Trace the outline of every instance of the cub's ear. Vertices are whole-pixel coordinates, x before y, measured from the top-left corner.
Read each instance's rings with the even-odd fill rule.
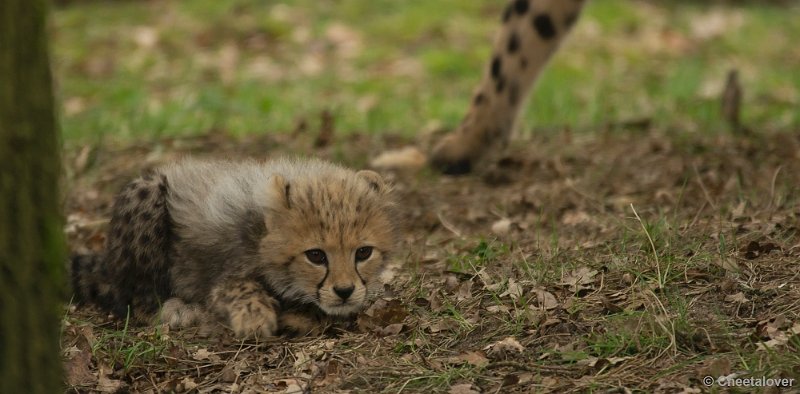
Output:
[[[291,198],[291,184],[282,176],[278,174],[273,174],[267,182],[261,202],[264,206],[275,209],[277,208],[292,209]]]
[[[368,183],[373,190],[380,194],[385,194],[389,190],[388,186],[380,175],[376,172],[369,170],[361,170],[356,173],[356,176],[360,177]]]

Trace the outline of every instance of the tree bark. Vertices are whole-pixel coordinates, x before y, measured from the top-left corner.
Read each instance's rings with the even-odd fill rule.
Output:
[[[63,290],[64,247],[58,188],[60,171],[59,142],[55,114],[47,43],[46,18],[47,6],[45,0],[0,0],[0,392],[50,393],[62,392],[60,343],[60,302]]]

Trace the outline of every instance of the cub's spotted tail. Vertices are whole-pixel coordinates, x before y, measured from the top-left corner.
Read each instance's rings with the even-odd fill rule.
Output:
[[[75,255],[71,256],[67,266],[70,277],[70,283],[73,296],[73,301],[79,304],[95,304],[102,308],[118,314],[114,309],[115,300],[113,295],[110,291],[111,286],[101,279],[107,277],[102,271],[103,256],[98,254],[88,254],[86,255]],[[121,312],[124,317],[126,312]]]
[[[154,315],[162,302],[169,298],[171,288],[169,272],[170,264],[170,244],[172,240],[172,224],[166,203],[168,189],[167,178],[161,173],[148,173],[126,185],[115,199],[104,252],[98,255],[81,255],[72,257],[70,265],[72,288],[78,302],[95,304],[121,318],[132,318],[136,321],[145,321]]]

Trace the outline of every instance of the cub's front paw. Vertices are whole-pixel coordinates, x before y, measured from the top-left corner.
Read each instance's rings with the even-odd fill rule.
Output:
[[[220,284],[211,291],[211,306],[218,316],[224,319],[237,337],[262,339],[271,336],[275,336],[278,330],[278,317],[279,305],[277,301],[266,293],[257,283],[250,281],[239,281],[233,280]]]
[[[312,316],[291,311],[283,311],[279,317],[279,321],[280,333],[290,337],[313,336],[319,336],[323,334],[327,328],[327,324]]]
[[[188,304],[178,298],[174,297],[169,299],[163,303],[159,316],[159,322],[168,324],[170,328],[183,328],[195,325],[205,319],[205,313],[199,305],[195,304]]]
[[[229,324],[235,335],[240,338],[252,338],[261,339],[272,336],[275,336],[278,330],[278,319],[276,309],[270,304],[257,299],[247,300],[243,300],[232,305],[229,314]]]

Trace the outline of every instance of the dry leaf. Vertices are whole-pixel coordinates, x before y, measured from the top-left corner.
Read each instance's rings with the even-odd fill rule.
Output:
[[[189,377],[185,377],[180,383],[180,385],[181,389],[175,391],[186,392],[196,389],[198,385],[192,378]]]
[[[526,349],[513,337],[508,337],[504,339],[488,346],[484,348],[490,357],[497,359],[504,359],[512,355],[521,354]]]
[[[390,324],[402,323],[405,318],[408,314],[408,311],[403,303],[396,299],[388,300],[379,298],[365,311],[358,316],[357,322],[360,329],[369,332],[382,329]]]
[[[557,378],[546,376],[547,377],[543,377],[541,381],[541,385],[545,387],[554,387],[558,385],[558,381]]]
[[[738,292],[738,293],[726,296],[724,299],[726,302],[730,302],[742,304],[746,303],[751,301],[745,296],[743,292]]]
[[[543,308],[549,310],[554,309],[560,305],[557,300],[553,294],[541,288],[535,288],[531,290],[536,294],[538,305]]]
[[[305,393],[305,389],[307,385],[304,381],[298,379],[288,378],[286,379],[280,379],[275,381],[274,384],[279,388],[284,388],[284,394],[301,394]]]
[[[377,169],[386,170],[409,171],[415,171],[420,169],[425,166],[427,159],[424,153],[414,146],[410,146],[399,149],[387,151],[382,153],[370,162],[370,166]]]
[[[623,308],[618,305],[614,303],[608,298],[604,296],[600,296],[600,300],[604,308],[604,312],[608,314],[614,314],[618,313],[623,312]]]
[[[624,357],[611,357],[607,358],[608,362],[612,365],[616,365],[621,363],[626,360],[634,358],[631,356],[626,356]]]
[[[492,305],[487,307],[486,306],[486,310],[491,313],[507,313],[510,311],[509,307],[508,307],[504,305]]]
[[[472,351],[460,355],[455,357],[454,360],[462,361],[467,363],[478,367],[482,367],[488,364],[490,361],[486,358],[484,353],[480,351]]]
[[[90,368],[91,358],[91,352],[78,349],[78,347],[72,347],[69,351],[70,355],[64,364],[64,370],[67,382],[71,386],[80,386],[92,384],[97,380],[97,377],[92,373]]]
[[[237,373],[231,365],[226,365],[221,372],[220,377],[220,381],[228,383],[232,383],[235,382],[239,374]]]
[[[143,49],[149,50],[155,47],[159,40],[159,32],[154,27],[148,26],[139,26],[134,28],[132,36],[137,45]]]
[[[200,348],[192,354],[192,358],[199,361],[206,360],[213,362],[219,362],[221,359],[217,354],[210,352],[205,348]]]
[[[404,329],[404,325],[401,323],[395,323],[386,326],[378,332],[379,337],[380,336],[391,336],[399,334]]]
[[[500,298],[507,296],[514,300],[516,300],[522,295],[523,291],[522,287],[517,282],[514,278],[509,278],[508,281],[507,287],[505,291],[499,295]]]
[[[99,375],[98,382],[96,388],[97,392],[108,393],[114,393],[121,389],[125,386],[124,382],[120,380],[107,378],[113,369],[107,366],[100,366],[99,368],[98,377]]]
[[[66,360],[64,363],[64,370],[66,377],[67,383],[72,386],[76,386],[89,385],[97,381],[97,375],[92,372],[90,367],[92,356],[92,344],[95,342],[92,327],[90,326],[81,326],[74,329],[76,332],[76,344],[65,351]]]
[[[447,318],[439,320],[432,323],[428,322],[422,326],[426,328],[432,333],[436,333],[444,331],[451,331],[459,327],[459,323],[452,319]]]
[[[707,376],[711,376],[714,378],[727,375],[731,373],[731,363],[729,359],[725,358],[716,358],[707,362],[706,366],[699,369],[698,374],[701,377]]]
[[[594,356],[589,356],[589,357],[579,360],[575,363],[578,365],[586,366],[594,368],[602,359]]]
[[[74,96],[66,99],[63,105],[65,117],[69,117],[78,114],[82,112],[86,109],[86,103],[84,99],[80,97]]]
[[[468,383],[464,384],[460,384],[451,386],[450,390],[447,392],[450,394],[480,394],[480,392],[476,390],[473,389],[473,385]]]
[[[442,311],[443,309],[444,311],[444,304],[442,298],[439,294],[438,291],[436,292],[432,292],[432,293],[429,298],[430,302],[430,310],[437,313]]]
[[[447,291],[451,291],[451,292],[458,288],[460,286],[460,282],[455,274],[447,274],[445,277],[444,286]]]
[[[741,271],[737,263],[733,259],[727,258],[723,258],[720,260],[716,261],[717,266],[718,265],[727,271],[732,272],[737,272]]]
[[[634,282],[634,276],[631,274],[626,272],[626,273],[623,274],[621,279],[622,279],[623,284],[628,285],[628,286],[633,284]]]
[[[466,280],[461,283],[456,294],[457,301],[461,301],[472,298],[472,293],[471,288],[472,290],[473,280]]]
[[[591,288],[591,286],[595,281],[595,277],[599,271],[593,270],[587,267],[581,267],[562,277],[560,285],[569,287],[570,291],[577,293],[582,290]]]
[[[788,343],[789,338],[785,335],[783,338],[779,338],[771,339],[765,342],[760,342],[756,344],[758,350],[766,350],[775,348],[780,347]]]
[[[590,215],[584,211],[568,211],[562,216],[561,222],[565,225],[569,226],[573,226],[584,223],[590,223],[592,220]]]
[[[296,358],[293,364],[294,369],[299,371],[300,370],[304,370],[309,364],[311,360],[304,350],[300,350],[294,353]]]
[[[495,234],[499,236],[503,236],[509,233],[512,223],[510,219],[506,218],[497,221],[493,223],[491,227],[491,231]]]

